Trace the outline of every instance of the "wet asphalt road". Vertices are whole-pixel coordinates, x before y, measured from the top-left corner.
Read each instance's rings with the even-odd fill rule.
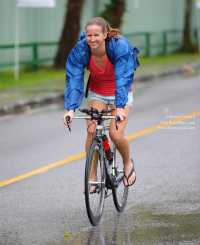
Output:
[[[104,212],[101,223],[96,227],[91,227],[86,214],[83,191],[85,158],[71,162],[0,188],[0,244],[21,244],[25,245],[50,244],[84,244],[100,245],[123,244],[200,244],[200,115],[170,127],[147,133],[130,141],[131,155],[135,162],[137,177],[135,185],[130,188],[127,207],[124,212],[119,215],[115,208],[111,197],[106,199]],[[0,182],[7,180],[83,152],[86,133],[85,121],[74,121],[71,134],[62,124],[61,118],[65,110],[57,106],[52,106],[17,115],[0,118]],[[135,96],[134,103],[125,135],[130,135],[172,119],[183,116],[200,110],[200,76],[194,76],[188,78],[175,76],[164,80],[135,85]]]

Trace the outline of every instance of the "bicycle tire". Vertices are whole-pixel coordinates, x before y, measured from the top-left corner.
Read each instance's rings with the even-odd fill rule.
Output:
[[[124,209],[126,205],[128,196],[128,186],[124,186],[123,180],[124,174],[124,169],[123,171],[124,166],[123,164],[123,160],[120,153],[119,152],[116,148],[114,144],[113,144],[112,148],[114,165],[115,167],[115,173],[114,178],[118,186],[113,186],[112,190],[113,198],[114,203],[116,208],[118,212],[122,212]]]
[[[102,217],[104,205],[105,197],[105,170],[104,159],[102,149],[102,145],[95,139],[94,139],[91,144],[88,153],[86,161],[85,174],[85,198],[87,214],[90,221],[93,226],[97,225]],[[93,187],[95,187],[95,191],[94,189]]]

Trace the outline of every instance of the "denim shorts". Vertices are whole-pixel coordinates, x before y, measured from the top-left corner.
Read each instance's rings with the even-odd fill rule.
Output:
[[[88,93],[88,102],[90,102],[92,100],[97,100],[101,101],[106,104],[109,105],[110,105],[114,104],[115,96],[116,95],[110,96],[106,96],[100,95],[89,90]],[[132,107],[133,99],[133,92],[129,92],[128,95],[128,99],[127,106],[128,104],[131,108]]]

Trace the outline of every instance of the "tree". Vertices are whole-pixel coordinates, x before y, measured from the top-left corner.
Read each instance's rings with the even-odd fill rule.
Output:
[[[185,11],[185,20],[184,27],[183,44],[182,51],[188,52],[192,52],[194,47],[193,47],[191,39],[191,30],[190,26],[191,16],[192,4],[192,0],[186,0]]]
[[[122,17],[125,10],[126,2],[126,0],[110,0],[110,2],[109,4],[105,4],[105,10],[101,13],[100,14],[101,17],[108,21],[111,26],[111,27],[116,28],[120,28],[120,26],[122,21]]]
[[[82,9],[84,1],[85,0],[68,0],[66,15],[64,25],[61,36],[59,44],[58,49],[54,62],[54,68],[58,69],[59,68],[64,68],[66,64],[66,59],[68,55],[72,49],[77,43],[80,27],[80,21]]]

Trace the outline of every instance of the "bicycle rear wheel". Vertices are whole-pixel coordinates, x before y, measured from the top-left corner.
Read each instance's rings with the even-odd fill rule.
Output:
[[[120,153],[119,152],[113,144],[112,148],[114,165],[114,170],[115,186],[113,186],[113,191],[112,189],[114,203],[116,208],[118,212],[122,212],[124,209],[126,205],[128,196],[128,187],[123,185],[125,184],[123,183],[124,175],[124,170],[123,160]]]
[[[96,226],[99,222],[103,213],[103,210],[105,198],[105,169],[103,156],[102,151],[102,147],[100,143],[99,144],[97,140],[93,140],[93,141],[90,146],[87,157],[86,161],[85,174],[85,198],[86,206],[88,217],[92,225]]]

